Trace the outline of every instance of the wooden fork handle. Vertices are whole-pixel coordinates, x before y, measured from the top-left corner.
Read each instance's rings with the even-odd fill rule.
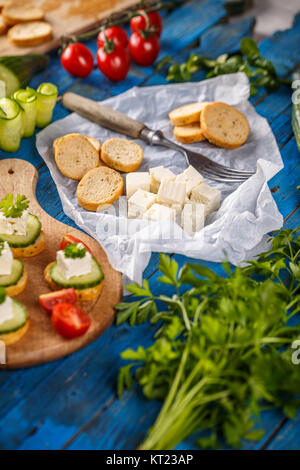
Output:
[[[137,121],[118,111],[112,109],[92,100],[71,92],[68,92],[63,95],[62,100],[63,106],[96,123],[104,127],[112,130],[116,132],[121,133],[133,138],[139,138],[141,131],[145,128],[144,124]]]

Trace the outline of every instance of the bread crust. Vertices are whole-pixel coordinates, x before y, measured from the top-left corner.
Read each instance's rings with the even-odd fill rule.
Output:
[[[82,289],[75,289],[77,296],[78,301],[90,301],[95,299],[100,295],[103,285],[103,279],[98,285],[90,288]],[[52,279],[50,275],[50,271],[52,266],[54,263],[54,261],[46,266],[44,273],[45,280],[49,286],[52,290],[60,290],[64,289],[62,287],[57,285]]]
[[[10,2],[2,8],[2,15],[6,24],[12,26],[21,23],[35,21],[43,20],[44,16],[44,13],[42,9],[28,5],[22,5],[18,2]]]
[[[99,167],[89,171],[82,179],[78,185],[77,190],[77,197],[79,205],[89,211],[96,211],[99,209],[103,209],[107,207],[120,197],[123,193],[124,183],[120,174],[113,169],[103,166],[99,166]],[[101,183],[103,188],[106,184],[106,193],[104,190],[103,194],[96,194],[96,190],[101,190]],[[108,183],[110,179],[112,183]]]
[[[99,161],[100,157],[99,152],[87,137],[83,135],[73,133],[75,134],[68,134],[55,140],[53,143],[53,150],[57,166],[63,175],[74,180],[80,181],[88,171],[99,166]],[[76,139],[76,146],[79,152],[78,159],[74,154],[68,147],[68,143]],[[87,154],[89,157],[89,161],[87,164]],[[87,151],[85,155],[83,149]],[[72,153],[67,154],[68,150]],[[81,147],[77,146],[81,143]]]
[[[127,139],[117,138],[113,138],[104,142],[102,146],[101,157],[102,161],[112,168],[119,171],[127,173],[137,171],[142,162],[143,158],[143,148],[134,142]],[[135,153],[135,157],[133,161],[128,156],[124,151],[124,147],[128,152]],[[120,145],[120,151],[121,155],[117,154],[113,146],[117,146]]]
[[[214,102],[206,105],[201,113],[200,124],[202,131],[208,141],[220,147],[231,149],[234,149],[239,147],[245,143],[250,133],[250,126],[247,117],[235,108],[225,103],[219,102]]]
[[[10,297],[14,297],[22,293],[26,287],[28,279],[28,274],[24,267],[24,269],[23,273],[17,284],[11,286],[5,287],[6,294]]]
[[[13,344],[20,340],[26,333],[29,327],[29,321],[28,319],[24,326],[19,329],[16,331],[2,335],[0,335],[0,340],[4,342],[6,346]]]
[[[201,102],[199,103],[192,103],[185,105],[179,107],[173,110],[169,113],[169,117],[171,121],[174,126],[184,126],[193,123],[197,122],[199,123],[201,111],[208,102]]]
[[[45,22],[36,21],[32,22],[20,23],[13,26],[8,32],[8,37],[11,42],[15,45],[19,47],[27,47],[36,46],[43,43],[48,42],[52,37],[52,29],[51,25]],[[28,31],[28,28],[32,29],[41,27],[43,25],[44,32],[32,32],[31,37]],[[22,29],[23,31],[23,37],[22,34]]]
[[[7,26],[3,19],[3,18],[0,13],[0,35],[1,35],[5,34],[7,30]],[[0,5],[0,9],[1,11],[1,7]]]
[[[200,142],[206,139],[200,127],[200,124],[196,123],[193,123],[186,126],[175,126],[174,131],[174,136],[176,140],[182,143],[186,144],[190,144],[198,142]]]
[[[11,247],[11,250],[13,254],[13,256],[17,258],[22,257],[32,257],[37,255],[42,252],[45,248],[46,245],[44,232],[42,230],[41,232],[35,243],[26,247],[21,247],[17,248]]]

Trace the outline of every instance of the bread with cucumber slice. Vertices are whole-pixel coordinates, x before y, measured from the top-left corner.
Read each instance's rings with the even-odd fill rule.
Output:
[[[28,277],[27,271],[26,271],[22,262],[18,259],[14,259],[12,263],[11,272],[10,274],[0,274],[0,287],[5,288],[6,294],[11,297],[14,297],[22,293],[27,285]]]
[[[7,194],[0,202],[0,242],[7,242],[12,250],[14,257],[30,257],[35,256],[45,249],[45,237],[38,217],[28,212],[29,201],[25,196],[17,195],[15,201],[12,194]]]
[[[57,254],[57,260],[47,265],[44,272],[45,280],[52,290],[64,289],[74,287],[79,301],[90,301],[96,299],[101,293],[104,276],[101,267],[97,261],[87,249],[80,243],[74,243],[66,246],[65,250],[60,250]],[[81,269],[81,264],[84,269]]]
[[[9,345],[14,343],[18,341],[24,336],[27,331],[29,326],[28,313],[26,307],[19,302],[13,299],[7,295],[4,288],[0,286],[0,341],[4,341],[5,345]]]

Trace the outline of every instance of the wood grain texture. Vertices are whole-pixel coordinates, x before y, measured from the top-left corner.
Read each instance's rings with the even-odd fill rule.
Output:
[[[22,258],[29,277],[29,280],[25,291],[16,298],[28,308],[30,328],[24,337],[16,343],[7,347],[7,362],[6,367],[25,367],[53,360],[69,354],[88,344],[96,338],[110,326],[114,317],[114,306],[120,299],[122,295],[122,281],[120,273],[112,269],[104,252],[98,243],[87,235],[52,218],[40,207],[35,196],[35,192],[37,180],[37,172],[31,164],[23,160],[17,159],[8,159],[0,162],[0,173],[1,177],[0,190],[0,198],[9,193],[26,195],[30,201],[29,211],[38,216],[41,222],[46,239],[46,249],[37,256],[30,258]],[[79,306],[91,313],[92,323],[88,331],[84,336],[71,340],[66,340],[57,334],[52,327],[49,315],[42,310],[38,303],[38,296],[49,291],[44,279],[43,272],[46,265],[56,259],[56,252],[59,248],[61,238],[65,233],[69,233],[80,238],[90,246],[95,257],[99,261],[104,273],[104,279],[102,291],[100,298],[93,302],[84,303]]]
[[[98,25],[100,20],[104,18],[117,9],[119,10],[124,9],[137,3],[137,0],[63,0],[65,1],[55,0],[23,0],[21,4],[28,5],[33,5],[42,8],[45,13],[45,21],[49,22],[53,29],[53,39],[41,45],[33,47],[19,47],[15,46],[11,43],[6,35],[0,36],[0,47],[1,55],[19,55],[31,52],[38,52],[45,53],[59,46],[59,37],[63,35],[74,34],[89,31]]]

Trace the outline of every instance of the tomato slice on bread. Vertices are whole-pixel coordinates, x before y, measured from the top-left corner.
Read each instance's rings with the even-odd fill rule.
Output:
[[[57,291],[45,294],[40,295],[38,300],[40,305],[46,312],[51,313],[52,313],[53,308],[56,304],[61,303],[68,303],[73,304],[77,301],[77,296],[76,292],[74,288],[67,288],[69,289],[64,289]]]
[[[67,339],[72,339],[84,335],[89,328],[91,323],[91,319],[85,312],[74,305],[69,303],[57,303],[53,308],[52,313],[51,320],[53,327],[57,333]]]
[[[83,244],[87,250],[91,253],[92,253],[90,247],[89,249],[88,245],[78,238],[73,236],[74,235],[67,234],[63,236],[63,237],[60,244],[60,250],[64,250],[64,248],[68,245],[76,243],[76,244],[79,243]]]

